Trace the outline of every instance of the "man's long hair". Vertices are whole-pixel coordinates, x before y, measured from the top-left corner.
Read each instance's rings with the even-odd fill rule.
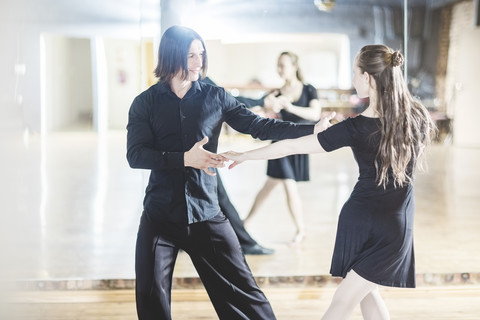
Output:
[[[193,40],[200,40],[204,49],[202,69],[201,68],[202,79],[206,75],[208,63],[207,54],[204,41],[198,33],[189,28],[181,26],[172,26],[165,31],[161,39],[158,52],[158,63],[154,73],[161,83],[169,83],[172,78],[180,71],[181,71],[183,79],[188,79],[188,70],[187,59],[191,44]]]

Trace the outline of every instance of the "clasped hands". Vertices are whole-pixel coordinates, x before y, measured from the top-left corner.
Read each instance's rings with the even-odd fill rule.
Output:
[[[268,112],[274,113],[278,113],[282,110],[288,110],[292,106],[292,102],[290,98],[286,97],[287,96],[279,95],[279,90],[276,90],[265,97],[264,102],[264,106],[263,108]]]
[[[217,171],[213,170],[209,168],[220,168],[225,167],[225,162],[234,161],[229,166],[229,170],[246,160],[245,153],[230,151],[224,152],[220,154],[216,154],[206,150],[202,147],[208,142],[208,137],[204,137],[201,141],[197,142],[189,151],[185,152],[184,159],[184,165],[196,168],[205,171],[208,175],[215,176]],[[330,120],[334,118],[336,114],[334,111],[322,116],[320,121],[315,124],[313,134],[317,134],[320,132],[325,130],[331,126]]]
[[[216,176],[216,170],[210,170],[213,168],[220,168],[225,167],[225,162],[234,161],[229,167],[229,169],[242,162],[236,161],[239,159],[233,159],[238,155],[242,155],[242,153],[238,153],[233,151],[229,151],[221,154],[216,154],[204,149],[203,147],[208,141],[208,137],[205,136],[202,140],[197,142],[189,151],[185,152],[184,157],[184,165],[187,167],[191,167],[203,170],[206,173],[211,176]]]

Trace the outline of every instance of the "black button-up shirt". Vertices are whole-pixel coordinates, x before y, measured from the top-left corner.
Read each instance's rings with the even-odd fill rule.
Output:
[[[224,121],[236,130],[262,140],[294,138],[313,133],[313,125],[302,125],[259,117],[250,111],[222,88],[195,81],[185,96],[181,99],[172,92],[168,84],[157,83],[136,97],[130,108],[127,129],[127,160],[132,168],[150,169],[151,173],[144,200],[144,211],[155,221],[167,221],[184,224],[189,224],[210,219],[220,212],[217,195],[217,178],[207,174],[202,170],[184,166],[184,153],[192,148],[194,144],[207,135],[209,141],[203,148],[216,154],[221,127]]]

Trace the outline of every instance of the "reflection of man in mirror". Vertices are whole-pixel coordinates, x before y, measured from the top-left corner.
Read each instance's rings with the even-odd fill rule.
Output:
[[[314,125],[302,125],[259,117],[250,111],[222,88],[197,81],[207,71],[207,54],[203,40],[195,31],[185,27],[173,26],[165,31],[160,43],[157,67],[155,73],[159,81],[134,99],[129,112],[127,143],[127,158],[131,167],[151,170],[144,201],[144,208],[137,236],[136,253],[136,292],[137,312],[139,319],[171,319],[171,291],[174,266],[180,248],[189,255],[206,289],[220,319],[275,319],[270,303],[257,285],[243,254],[239,242],[229,221],[222,212],[218,203],[216,168],[224,166],[225,157],[216,154],[220,132],[224,122],[237,131],[261,139],[287,139],[312,134]]]

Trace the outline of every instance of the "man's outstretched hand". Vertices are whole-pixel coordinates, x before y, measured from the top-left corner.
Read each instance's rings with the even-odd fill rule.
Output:
[[[220,168],[225,166],[224,162],[228,160],[221,155],[210,152],[204,149],[203,147],[208,141],[208,137],[205,136],[202,140],[196,143],[189,151],[185,152],[184,157],[184,165],[187,166],[203,170],[208,174],[212,176],[216,176],[216,170],[212,171],[208,168]]]
[[[329,122],[335,117],[336,113],[337,112],[331,112],[321,117],[323,118],[319,121],[318,121],[314,128],[314,134],[318,134],[318,133],[323,131],[333,125]]]

